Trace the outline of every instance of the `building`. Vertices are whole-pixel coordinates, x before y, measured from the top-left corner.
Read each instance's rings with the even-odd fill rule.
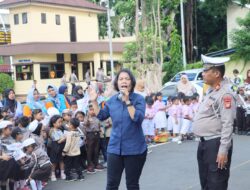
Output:
[[[234,29],[239,29],[240,27],[237,22],[237,18],[245,18],[246,16],[250,11],[250,4],[246,4],[245,6],[242,6],[239,1],[236,0],[229,4],[229,5],[227,9],[227,38],[228,48],[232,48],[232,42],[230,36]],[[242,74],[245,79],[246,77],[247,70],[250,68],[250,62],[245,63],[243,59],[241,60],[232,60],[228,63],[226,65],[227,69],[226,70],[226,75],[233,78],[233,71],[234,69],[238,69],[241,74]]]
[[[234,29],[239,29],[240,27],[237,22],[237,18],[244,18],[250,11],[250,4],[246,4],[245,6],[242,6],[239,1],[232,1],[234,2],[230,3],[227,9],[227,38],[228,48],[231,48],[232,46],[232,42],[230,36]]]
[[[0,56],[13,56],[12,63],[14,67],[15,89],[17,95],[25,95],[32,86],[33,80],[37,80],[37,86],[41,93],[46,93],[46,88],[47,84],[60,85],[60,78],[66,73],[68,79],[71,72],[75,70],[80,81],[84,81],[85,73],[89,68],[93,79],[98,68],[102,67],[107,75],[110,73],[111,69],[109,58],[109,50],[108,41],[99,40],[98,14],[105,14],[106,10],[104,8],[85,0],[5,0],[0,3],[0,8],[8,9],[10,13],[9,17],[11,32],[11,44],[0,46]],[[123,49],[125,42],[117,40],[113,43],[114,59],[115,66],[121,58]]]

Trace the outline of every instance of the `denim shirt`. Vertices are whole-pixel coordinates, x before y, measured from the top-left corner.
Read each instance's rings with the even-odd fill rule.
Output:
[[[98,119],[102,121],[107,119],[111,117],[113,125],[107,152],[119,155],[136,155],[141,154],[145,152],[147,148],[141,124],[144,118],[145,112],[146,107],[144,98],[140,95],[135,93],[130,93],[129,98],[136,111],[135,112],[134,119],[132,120],[129,114],[128,109],[125,103],[118,99],[118,93],[109,99],[106,103],[104,108],[100,110],[98,115]]]

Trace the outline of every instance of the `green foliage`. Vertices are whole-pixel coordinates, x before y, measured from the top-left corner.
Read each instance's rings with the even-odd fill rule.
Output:
[[[250,11],[244,19],[238,19],[238,24],[240,25],[240,29],[235,29],[231,35],[231,37],[233,44],[233,46],[236,50],[234,57],[235,58],[243,59],[245,61],[250,61]]]
[[[204,2],[197,2],[197,16],[198,38],[198,43],[199,53],[201,53],[205,54],[209,52],[212,52],[227,48],[227,37],[226,10],[228,2],[227,3],[228,0],[207,0]]]
[[[3,58],[4,57],[0,56],[0,64],[3,64]]]
[[[11,76],[8,75],[4,73],[0,73],[0,91],[1,95],[3,93],[5,89],[9,88],[13,88],[14,86],[14,82],[11,77]]]
[[[195,63],[189,64],[187,64],[186,70],[193,69],[198,69],[203,67],[202,61],[201,63],[200,61]]]
[[[123,59],[125,63],[136,63],[137,59],[138,43],[134,42],[130,42],[126,44],[124,48],[123,55]]]
[[[163,83],[165,83],[169,81],[176,73],[182,70],[183,70],[182,59],[181,42],[180,34],[179,36],[176,29],[174,29],[171,34],[171,42],[169,54],[170,58],[170,60],[169,62],[165,62],[163,66],[163,70],[165,73],[165,75],[163,79]]]
[[[119,17],[119,22],[122,18],[124,21],[124,33],[130,34],[131,36],[134,32],[135,24],[135,10],[136,4],[135,0],[127,0],[125,1],[116,1],[116,3],[114,7],[115,12],[116,12],[118,19]],[[116,28],[118,29],[120,24],[118,21],[118,24]],[[115,28],[114,26],[113,28]]]

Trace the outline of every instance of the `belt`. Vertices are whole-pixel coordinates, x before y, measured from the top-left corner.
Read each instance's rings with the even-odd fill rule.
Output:
[[[214,135],[212,136],[200,137],[200,141],[203,142],[208,141],[214,139],[219,138],[222,136],[220,135]]]

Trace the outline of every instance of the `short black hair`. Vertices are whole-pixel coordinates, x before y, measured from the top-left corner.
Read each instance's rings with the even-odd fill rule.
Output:
[[[70,104],[73,105],[77,105],[77,101],[75,100],[73,100],[73,102],[72,100]]]
[[[84,116],[85,116],[85,113],[81,111],[77,111],[75,114],[75,118],[78,114],[80,114]]]
[[[131,92],[134,92],[134,89],[136,85],[136,80],[134,76],[130,70],[125,68],[123,69],[121,69],[116,76],[114,82],[114,87],[116,91],[119,91],[118,84],[118,80],[121,73],[127,73],[129,76],[131,80]]]
[[[178,96],[178,99],[182,99],[186,96],[185,95],[183,92],[179,92],[177,96]]]
[[[18,119],[18,124],[22,126],[21,127],[25,128],[29,125],[30,121],[30,118],[26,116],[23,116]]]
[[[213,71],[217,71],[221,74],[221,78],[223,78],[225,74],[225,65],[220,66],[214,67],[212,69]]]
[[[234,69],[233,72],[235,74],[239,74],[239,71],[236,69]]]
[[[184,104],[185,103],[187,102],[192,98],[188,96],[184,96],[183,99]]]
[[[15,138],[19,135],[23,133],[22,132],[20,128],[17,127],[12,130],[12,134],[11,135],[13,139],[17,139]]]
[[[156,95],[156,97],[162,96],[162,93],[161,92],[157,92]]]
[[[152,97],[150,96],[146,96],[145,100],[147,105],[151,105],[150,106],[154,104],[154,101]]]
[[[78,119],[77,118],[73,118],[70,120],[70,124],[75,128],[79,127],[80,123]]]
[[[63,118],[59,115],[55,115],[53,116],[52,116],[49,122],[49,127],[53,128],[54,127],[53,124],[57,122],[58,119]]]
[[[172,98],[173,103],[175,100],[179,100],[179,97],[178,96],[175,96],[173,97]]]
[[[42,109],[34,109],[33,111],[32,109],[32,114],[33,116],[39,113],[42,113]]]

